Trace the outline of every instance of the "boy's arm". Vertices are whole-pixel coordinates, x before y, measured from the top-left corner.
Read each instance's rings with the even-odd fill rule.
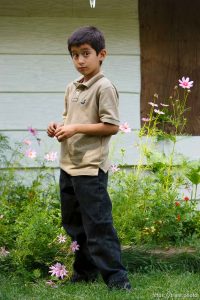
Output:
[[[60,127],[64,125],[64,123],[60,123],[52,122],[48,125],[47,132],[48,136],[50,137],[54,137],[55,135],[56,130]],[[63,115],[63,122],[64,122],[67,115],[67,104],[68,90],[68,86],[67,86],[65,91],[64,104],[64,111],[62,117]]]
[[[77,124],[65,125],[56,129],[55,134],[55,138],[56,136],[59,142],[71,137],[75,134],[80,133],[89,135],[100,136],[107,136],[115,134],[118,132],[119,127],[120,126],[107,123],[99,123],[95,124]]]

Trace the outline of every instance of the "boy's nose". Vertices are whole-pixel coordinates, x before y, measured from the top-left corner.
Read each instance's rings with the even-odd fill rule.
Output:
[[[81,54],[80,56],[79,54],[78,61],[80,64],[84,62],[84,58]]]

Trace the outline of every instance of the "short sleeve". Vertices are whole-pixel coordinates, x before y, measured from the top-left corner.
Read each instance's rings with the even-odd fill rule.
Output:
[[[100,121],[104,123],[108,123],[119,126],[120,123],[119,118],[119,114],[118,105],[119,103],[118,94],[114,86],[110,86],[101,90],[99,100],[99,113]]]
[[[62,115],[63,121],[65,121],[67,114],[67,105],[69,90],[69,86],[67,86],[65,91],[64,100],[64,110]]]

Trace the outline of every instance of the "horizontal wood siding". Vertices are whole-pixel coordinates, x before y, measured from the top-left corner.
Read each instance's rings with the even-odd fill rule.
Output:
[[[0,74],[0,92],[61,92],[65,90],[66,83],[68,83],[81,75],[73,67],[71,59],[69,55],[0,55],[0,68],[5,71]],[[139,56],[110,55],[105,61],[102,67],[104,72],[117,87],[120,92],[139,93],[140,91],[140,80],[139,76],[140,68]]]
[[[140,128],[140,55],[138,21],[137,0],[116,1],[96,0],[96,9],[90,9],[89,0],[81,1],[76,0],[66,1],[62,0],[54,1],[50,0],[42,1],[38,0],[34,1],[16,0],[13,4],[12,0],[1,0],[0,5],[0,131],[11,137],[12,141],[18,141],[22,142],[25,137],[30,137],[26,127],[31,126],[40,130],[39,134],[43,140],[36,150],[43,156],[47,152],[54,149],[59,152],[59,143],[47,137],[45,130],[49,122],[53,120],[60,121],[64,103],[63,98],[66,84],[79,76],[73,67],[71,59],[67,52],[66,40],[70,33],[80,26],[93,25],[99,27],[105,34],[108,55],[102,67],[105,74],[116,86],[119,91],[120,99],[120,117],[122,122],[127,121],[134,130]],[[113,142],[117,153],[123,147],[128,149],[125,161],[130,164],[133,160],[133,136],[121,136],[118,144],[118,136],[114,137]],[[28,164],[29,160],[25,159],[24,165]],[[38,164],[31,161],[33,167]]]
[[[0,128],[8,130],[17,130],[19,131],[25,129],[29,126],[37,127],[38,129],[43,130],[45,129],[48,123],[54,120],[60,122],[63,120],[61,118],[63,110],[64,102],[63,92],[59,93],[28,93],[1,93],[1,107],[4,107],[0,111]],[[139,112],[138,101],[138,95],[134,95],[126,93],[120,93],[120,102],[119,106],[120,110],[120,118],[122,122],[127,121],[132,128],[137,126],[138,129],[140,125],[138,110]],[[128,110],[131,113],[127,113]]]
[[[29,17],[33,16],[50,17],[48,16],[55,17],[57,16],[62,17],[91,18],[106,18],[110,19],[117,18],[120,22],[120,19],[133,18],[133,16],[137,15],[137,0],[109,0],[96,0],[96,5],[95,9],[91,9],[89,4],[89,0],[42,0],[33,0],[35,1],[27,0],[0,0],[0,16],[22,16]]]
[[[140,55],[138,32],[138,26],[137,15],[133,14],[131,18],[122,18],[122,21],[118,18],[107,19],[103,17],[101,18],[77,18],[37,17],[0,17],[0,34],[1,38],[0,49],[0,53],[19,54],[54,54],[58,55],[61,54],[66,55],[67,51],[66,43],[67,39],[67,36],[77,28],[83,25],[92,25],[97,26],[105,33],[106,39],[106,46],[109,54],[113,55],[115,54]]]

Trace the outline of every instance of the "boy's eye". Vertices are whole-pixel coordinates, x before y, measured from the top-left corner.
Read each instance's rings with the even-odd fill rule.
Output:
[[[73,53],[72,51],[72,58],[74,59],[78,59],[80,55],[81,56],[85,58],[86,58],[90,55],[90,51],[84,51],[80,53]]]
[[[72,53],[72,58],[78,58],[79,55],[75,53]]]
[[[81,54],[85,57],[89,56],[90,52],[89,51],[85,51]]]

